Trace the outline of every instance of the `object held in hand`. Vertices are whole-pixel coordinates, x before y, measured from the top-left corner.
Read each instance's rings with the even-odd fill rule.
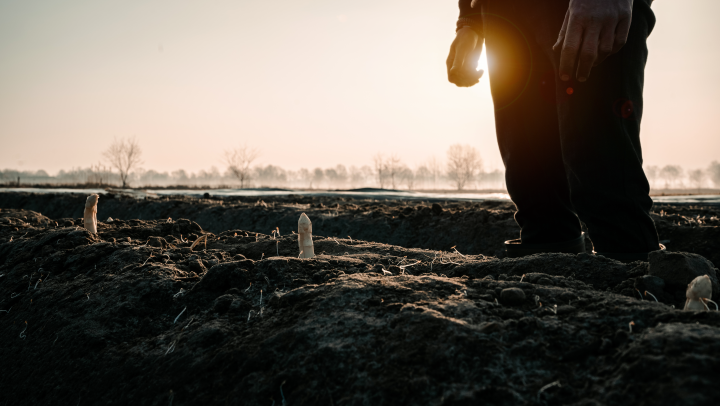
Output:
[[[84,226],[89,232],[93,233],[97,233],[97,207],[99,196],[98,194],[93,194],[88,196],[86,201],[84,213]]]
[[[310,258],[314,257],[314,248],[312,238],[312,224],[310,220],[306,214],[302,213],[298,222],[298,241],[300,253],[298,258]]]

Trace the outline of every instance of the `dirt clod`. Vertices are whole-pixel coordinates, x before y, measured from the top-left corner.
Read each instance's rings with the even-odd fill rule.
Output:
[[[677,290],[685,290],[690,282],[698,276],[708,275],[712,282],[714,295],[717,296],[720,292],[720,287],[714,265],[705,258],[699,255],[690,253],[661,251],[650,252],[649,261],[649,274],[661,278],[670,289]]]
[[[517,306],[522,304],[525,300],[526,296],[522,289],[518,288],[506,288],[501,291],[500,295],[500,299],[501,303],[511,306]]]

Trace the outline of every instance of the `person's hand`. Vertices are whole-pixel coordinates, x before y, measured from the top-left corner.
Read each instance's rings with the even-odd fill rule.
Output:
[[[570,79],[574,71],[578,81],[582,82],[586,81],[593,66],[597,66],[610,55],[619,51],[626,43],[631,22],[633,0],[571,0],[556,44],[552,47],[556,51],[561,48],[560,66],[559,71],[561,80],[566,81]]]
[[[468,27],[464,27],[457,31],[456,37],[451,46],[449,54],[446,61],[448,74],[448,80],[452,83],[460,87],[470,87],[478,83],[484,72],[483,70],[477,70],[477,65],[482,49],[482,40],[474,30]]]

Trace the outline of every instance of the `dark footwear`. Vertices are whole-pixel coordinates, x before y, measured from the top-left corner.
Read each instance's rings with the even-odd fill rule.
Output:
[[[520,239],[517,239],[505,241],[506,256],[509,258],[514,258],[541,253],[563,253],[576,254],[585,252],[585,237],[583,232],[580,237],[569,241],[555,243],[537,244],[532,244],[522,243]]]
[[[593,254],[616,260],[621,262],[628,263],[638,261],[648,262],[648,258],[649,252],[629,253],[619,253],[597,252],[593,251]],[[663,244],[659,244],[659,250],[666,250],[666,248]]]

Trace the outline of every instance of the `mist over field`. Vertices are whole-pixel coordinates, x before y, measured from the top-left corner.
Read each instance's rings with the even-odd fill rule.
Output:
[[[259,165],[251,167],[245,188],[338,189],[351,189],[368,187],[377,188],[420,190],[458,189],[457,185],[449,175],[445,166],[438,163],[435,167],[432,162],[412,168],[400,162],[396,168],[380,173],[375,165],[347,166],[341,164],[328,168],[302,168],[298,170],[288,170],[276,165]],[[8,169],[0,170],[0,184],[8,186],[23,185],[96,185],[121,186],[119,174],[107,167],[98,165],[87,168],[75,168],[60,171],[52,175],[43,170],[35,171],[23,171]],[[173,186],[223,188],[240,188],[240,181],[226,168],[213,166],[207,170],[192,173],[181,169],[170,172],[161,172],[150,169],[138,169],[129,174],[129,187],[166,187]],[[697,189],[720,188],[720,163],[716,161],[705,168],[687,169],[678,165],[646,166],[645,171],[652,189],[656,190],[675,189]],[[480,170],[463,186],[464,190],[505,189],[504,172],[496,169],[489,171]]]
[[[369,165],[358,167],[339,164],[330,168],[302,168],[298,170],[288,170],[276,165],[252,166],[245,188],[254,188],[333,189],[350,189],[366,187],[396,189],[457,189],[448,176],[445,170],[433,171],[424,166],[413,169],[407,166],[399,167],[397,172],[379,175],[375,169]],[[16,185],[19,177],[20,185],[98,185],[121,186],[119,174],[98,166],[87,168],[74,168],[51,175],[44,171],[22,171],[7,169],[0,171],[0,183],[10,186]],[[214,167],[196,172],[189,172],[182,169],[170,172],[160,172],[150,169],[133,171],[129,177],[130,187],[177,186],[200,187],[240,187],[240,181],[227,169]],[[505,189],[504,173],[498,169],[487,172],[478,172],[470,183],[464,189]]]

